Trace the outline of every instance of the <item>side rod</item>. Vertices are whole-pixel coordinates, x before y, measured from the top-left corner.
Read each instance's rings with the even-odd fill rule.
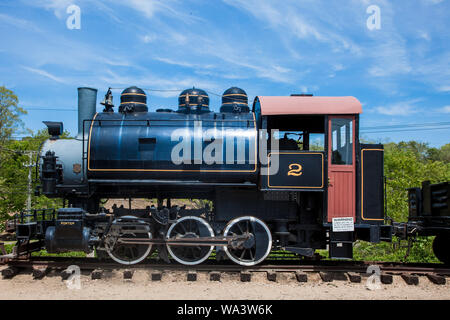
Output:
[[[247,236],[234,236],[230,237],[212,237],[190,238],[177,238],[159,239],[137,238],[119,238],[116,243],[129,244],[153,244],[166,245],[189,246],[226,246],[232,244],[232,242],[238,242],[242,241],[244,242],[250,238]]]

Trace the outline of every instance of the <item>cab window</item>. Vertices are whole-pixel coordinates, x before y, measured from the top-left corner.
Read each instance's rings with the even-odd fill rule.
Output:
[[[352,119],[338,118],[331,120],[331,139],[332,155],[332,159],[331,163],[339,165],[352,165],[353,157],[353,123]]]
[[[324,151],[325,124],[325,120],[324,116],[318,115],[276,115],[266,117],[268,133],[269,131],[271,134],[270,139],[278,140],[279,150],[284,151],[308,151],[312,150],[317,151]],[[277,134],[271,130],[278,130]]]

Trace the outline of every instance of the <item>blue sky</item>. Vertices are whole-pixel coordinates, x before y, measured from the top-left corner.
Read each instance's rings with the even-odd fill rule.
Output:
[[[289,95],[293,93],[307,92],[319,96],[356,96],[363,104],[361,127],[366,128],[365,138],[381,142],[415,139],[437,147],[450,142],[450,125],[441,126],[450,122],[450,0],[401,0],[392,1],[370,0],[224,0],[103,0],[1,0],[0,5],[0,83],[18,93],[21,106],[30,112],[23,119],[27,127],[35,130],[43,128],[42,120],[63,121],[65,128],[75,134],[76,124],[77,86],[90,86],[99,89],[98,102],[109,87],[122,88],[133,85],[151,89],[180,90],[194,86],[219,94],[232,85],[246,89],[251,102],[256,95]],[[150,110],[162,107],[176,108],[178,92],[147,91]],[[81,8],[81,29],[68,30],[66,21],[70,15],[65,11],[73,3]],[[369,15],[366,11],[370,5],[379,6],[381,15],[381,29],[367,29]],[[415,129],[410,131],[370,133],[373,127],[398,125],[401,130]],[[440,129],[426,130],[413,124],[441,123]],[[212,110],[219,110],[220,98],[210,93]],[[114,102],[119,102],[120,90],[114,90]],[[43,108],[60,110],[38,110]]]

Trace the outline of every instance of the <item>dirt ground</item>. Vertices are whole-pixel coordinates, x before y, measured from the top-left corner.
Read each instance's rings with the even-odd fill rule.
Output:
[[[176,272],[164,273],[161,281],[151,281],[149,272],[144,270],[136,270],[132,280],[124,280],[122,272],[114,271],[106,273],[106,278],[98,280],[91,280],[90,274],[82,274],[80,279],[81,289],[69,289],[58,273],[51,273],[41,280],[33,279],[31,273],[20,274],[11,279],[0,279],[0,299],[27,299],[36,300],[41,299],[62,300],[72,299],[76,300],[83,299],[93,300],[100,299],[144,299],[151,300],[155,299],[170,300],[229,300],[323,300],[334,299],[343,300],[347,299],[380,300],[416,299],[423,300],[450,300],[450,290],[449,277],[446,285],[436,285],[432,283],[425,277],[420,277],[419,286],[408,286],[400,276],[394,276],[394,283],[390,285],[381,285],[379,289],[368,290],[365,277],[359,285],[345,281],[322,282],[317,273],[308,274],[308,283],[298,283],[291,273],[282,274],[276,283],[267,281],[265,273],[254,273],[250,283],[243,283],[239,281],[239,275],[222,274],[221,282],[210,282],[206,273],[199,273],[197,282],[186,282],[186,272]]]

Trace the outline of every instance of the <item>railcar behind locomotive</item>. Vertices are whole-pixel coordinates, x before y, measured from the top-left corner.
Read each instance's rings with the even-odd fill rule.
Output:
[[[316,249],[329,249],[330,258],[351,259],[353,243],[358,239],[376,243],[391,240],[392,226],[385,223],[383,172],[383,145],[363,144],[359,141],[359,118],[363,108],[355,97],[315,97],[307,95],[296,95],[281,97],[257,96],[250,111],[246,91],[234,87],[224,91],[220,112],[210,111],[208,92],[197,88],[187,89],[180,94],[178,110],[164,109],[148,112],[146,92],[136,87],[129,87],[121,93],[119,110],[115,112],[110,89],[102,103],[104,111],[96,113],[97,89],[78,88],[78,135],[72,139],[60,139],[63,129],[61,122],[46,122],[51,138],[42,145],[40,161],[40,192],[51,198],[63,198],[67,206],[54,210],[36,210],[19,218],[17,229],[18,248],[33,250],[45,249],[50,252],[79,251],[89,252],[96,250],[99,256],[108,256],[121,264],[134,264],[142,261],[154,252],[168,262],[172,258],[182,264],[193,265],[205,261],[215,249],[217,259],[228,258],[239,265],[249,266],[261,263],[273,249],[287,250],[302,256],[312,256]],[[142,209],[122,208],[105,209],[101,207],[101,199],[157,198],[159,204]],[[203,199],[212,204],[201,209],[189,209],[172,205],[174,199]]]
[[[436,184],[431,184],[430,181],[424,181],[421,188],[412,188],[408,189],[408,205],[409,213],[408,222],[393,222],[394,233],[399,239],[408,240],[410,247],[417,236],[434,236],[432,248],[435,255],[440,261],[450,265],[450,182],[444,182]]]

